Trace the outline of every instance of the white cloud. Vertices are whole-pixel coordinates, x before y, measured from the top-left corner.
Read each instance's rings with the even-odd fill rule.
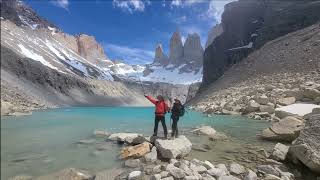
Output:
[[[172,0],[171,5],[171,7],[178,6],[176,7],[182,6],[182,1],[180,0]]]
[[[221,22],[221,18],[222,14],[224,11],[224,6],[229,3],[237,0],[211,0],[209,4],[209,5],[208,9],[206,13],[202,15],[205,18],[214,19],[219,23]]]
[[[138,11],[143,12],[145,8],[146,5],[150,5],[151,2],[148,0],[113,0],[113,6],[116,7],[121,8],[123,10],[132,14],[134,11]]]
[[[54,5],[62,8],[68,11],[69,1],[67,0],[54,0],[52,1],[51,1]]]
[[[207,0],[172,0],[171,3],[171,7],[181,7],[190,6],[194,4],[207,2]]]
[[[127,46],[123,46],[114,44],[104,44],[105,49],[108,54],[113,54],[115,58],[123,60],[128,63],[131,64],[144,64],[149,63],[153,61],[154,53],[153,51],[136,48],[132,48]]]
[[[166,7],[166,2],[167,1],[163,0],[161,4],[162,4],[162,7]]]
[[[183,23],[187,21],[187,17],[184,15],[173,19],[173,22],[177,24],[179,24]]]

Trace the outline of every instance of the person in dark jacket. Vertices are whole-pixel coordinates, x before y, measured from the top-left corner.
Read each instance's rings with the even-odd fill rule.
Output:
[[[167,104],[164,100],[163,96],[159,95],[158,94],[157,99],[152,98],[151,96],[146,96],[145,94],[145,96],[149,101],[155,105],[155,117],[154,132],[153,136],[157,136],[158,128],[159,121],[161,121],[162,127],[163,125],[164,135],[166,139],[167,137],[167,129],[165,121],[165,115],[169,110],[169,108]]]
[[[180,114],[182,107],[181,101],[176,98],[174,99],[174,103],[171,110],[171,118],[173,122],[172,123],[172,132],[171,136],[172,138],[176,137],[177,139],[178,135],[178,129],[177,125],[179,120]]]

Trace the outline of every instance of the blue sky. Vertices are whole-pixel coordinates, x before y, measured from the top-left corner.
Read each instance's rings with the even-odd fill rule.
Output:
[[[23,0],[29,5],[41,16],[44,17],[59,27],[65,32],[71,34],[83,33],[95,36],[96,40],[104,46],[107,56],[111,59],[118,60],[122,60],[130,64],[142,64],[152,62],[155,48],[158,43],[162,43],[165,53],[168,54],[169,41],[171,36],[174,31],[179,30],[184,40],[188,33],[197,33],[200,35],[203,47],[207,38],[207,34],[211,27],[221,20],[220,19],[224,4],[232,0],[158,0],[154,1],[148,0],[53,0],[49,1],[41,0]]]

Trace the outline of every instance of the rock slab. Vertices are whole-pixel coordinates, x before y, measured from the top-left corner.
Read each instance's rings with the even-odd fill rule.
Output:
[[[165,140],[159,139],[155,140],[155,145],[159,152],[161,157],[164,158],[168,159],[177,158],[183,157],[189,154],[191,150],[192,146],[191,142],[184,136],[183,135],[173,140]]]

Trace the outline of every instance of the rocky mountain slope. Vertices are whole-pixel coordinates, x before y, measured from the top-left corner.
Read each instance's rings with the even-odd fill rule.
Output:
[[[255,51],[242,61],[234,65],[221,77],[213,83],[205,90],[201,91],[192,101],[198,109],[202,111],[213,112],[217,111],[222,112],[223,109],[238,112],[245,112],[250,99],[254,99],[255,95],[260,94],[265,94],[275,102],[282,97],[286,97],[286,91],[293,91],[290,96],[303,89],[307,86],[316,85],[320,83],[319,75],[320,63],[320,28],[319,23],[276,39],[267,43],[258,50]],[[319,103],[319,99],[309,98],[301,96],[296,98],[297,101],[301,101]]]
[[[225,10],[222,16],[222,20],[221,24],[223,33],[220,29],[213,30],[209,39],[212,43],[205,49],[204,58],[203,82],[201,86],[203,89],[207,87],[213,82],[223,75],[226,70],[243,59],[248,56],[248,54],[257,49],[267,42],[281,36],[308,26],[316,22],[320,19],[319,8],[320,10],[320,1],[267,1],[261,0],[253,1],[239,0],[226,5]]]

